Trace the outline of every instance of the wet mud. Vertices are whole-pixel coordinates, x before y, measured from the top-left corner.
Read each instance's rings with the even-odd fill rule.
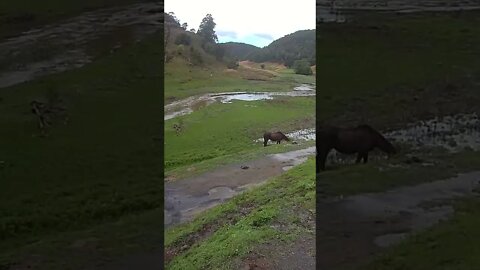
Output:
[[[161,7],[160,3],[142,3],[127,6],[100,10],[85,13],[59,23],[48,25],[21,33],[14,37],[0,41],[0,88],[10,86],[31,80],[35,78],[80,67],[92,61],[94,56],[89,53],[89,48],[100,39],[109,37],[112,47],[107,49],[111,52],[120,48],[127,42],[137,42],[149,35],[161,29],[161,22],[162,18]],[[114,35],[121,30],[123,34]]]
[[[196,215],[229,199],[253,187],[263,184],[270,178],[277,176],[290,169],[306,161],[309,156],[314,155],[315,151],[315,147],[310,147],[305,149],[282,153],[269,155],[263,158],[246,162],[224,166],[198,176],[180,180],[165,183],[165,218],[164,223],[166,227],[192,220]]]
[[[180,116],[190,114],[196,109],[204,107],[216,102],[219,102],[227,104],[236,101],[246,101],[269,100],[279,97],[302,97],[315,96],[315,85],[302,84],[302,85],[295,87],[292,91],[284,92],[237,92],[215,93],[194,96],[170,103],[164,106],[164,120],[168,120]]]
[[[399,188],[380,193],[370,193],[341,198],[320,199],[317,205],[317,213],[323,217],[317,224],[320,234],[318,235],[317,250],[321,269],[353,269],[357,266],[368,261],[383,248],[393,245],[407,238],[412,234],[419,232],[449,218],[455,212],[450,202],[457,198],[476,195],[475,190],[480,185],[480,172],[472,172],[452,178],[413,186]]]

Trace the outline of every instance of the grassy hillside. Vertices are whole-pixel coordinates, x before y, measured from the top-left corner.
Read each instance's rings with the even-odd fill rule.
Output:
[[[311,65],[314,65],[316,60],[315,55],[316,55],[315,40],[315,30],[301,30],[287,35],[279,39],[274,41],[266,47],[263,48],[259,51],[248,56],[248,59],[257,62],[273,62],[282,63],[290,67],[292,66],[295,60],[306,59],[310,62]]]
[[[248,59],[248,56],[261,50],[261,48],[248,44],[236,42],[229,42],[225,43],[221,43],[221,45],[225,50],[225,56],[231,58],[240,60],[244,60]]]

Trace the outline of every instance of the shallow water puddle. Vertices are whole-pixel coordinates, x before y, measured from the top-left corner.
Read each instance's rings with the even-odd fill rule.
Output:
[[[293,131],[289,133],[285,133],[285,134],[292,142],[296,142],[296,140],[300,140],[307,141],[315,140],[316,138],[315,128],[311,128],[307,129],[304,129]],[[256,143],[262,143],[264,142],[264,138],[259,138],[253,141]],[[269,141],[268,144],[271,144],[276,142]]]
[[[404,217],[405,228],[406,232],[380,235],[375,238],[376,244],[382,246],[388,246],[396,243],[406,237],[407,232],[410,233],[430,227],[440,221],[448,218],[454,211],[452,207],[448,205],[439,205],[432,207],[424,207],[423,205],[428,202],[440,202],[457,198],[473,194],[475,189],[480,185],[480,172],[471,172],[473,173],[462,174],[456,177],[444,180],[421,184],[416,186],[399,188],[382,193],[375,193],[358,195],[349,197],[342,201],[343,207],[348,210],[364,216],[368,216],[378,218],[383,218],[400,214]]]
[[[440,118],[436,118],[425,121],[420,121],[416,123],[409,124],[407,128],[384,133],[384,136],[388,139],[395,145],[396,141],[411,145],[414,149],[418,149],[422,147],[441,147],[453,153],[467,149],[474,150],[480,150],[480,118],[475,114],[461,114]],[[327,157],[328,163],[347,164],[355,163],[356,155],[344,155],[332,150]],[[388,156],[376,150],[378,154],[370,155],[368,160],[377,160],[386,159]],[[433,164],[421,163],[425,166],[430,166]]]
[[[277,176],[281,174],[285,171],[306,161],[309,156],[315,154],[315,147],[308,148],[289,152],[269,155],[263,158],[242,163],[224,166],[198,176],[180,180],[165,183],[165,206],[164,210],[165,216],[165,226],[170,226],[188,221],[194,218],[198,214],[227,200],[251,188],[265,183],[269,178]]]
[[[446,116],[441,119],[437,118],[426,121],[421,121],[417,123],[409,125],[406,129],[399,130],[391,132],[385,134],[385,137],[393,140],[410,144],[417,147],[428,146],[440,146],[452,152],[457,152],[467,148],[475,150],[480,150],[480,118],[475,114],[459,114],[452,116]]]
[[[219,102],[227,104],[234,102],[235,100],[242,101],[247,101],[270,100],[280,96],[298,97],[316,96],[315,85],[302,84],[296,87],[292,91],[284,92],[237,92],[213,93],[195,96],[173,102],[164,106],[164,112],[165,110],[164,120],[168,120],[180,116],[189,114],[199,108],[210,105],[215,102]]]
[[[397,188],[383,192],[360,194],[347,197],[326,198],[317,203],[317,212],[322,214],[324,218],[317,223],[317,229],[321,232],[319,236],[321,240],[317,246],[317,252],[324,255],[319,260],[317,267],[328,269],[356,269],[351,265],[359,265],[365,263],[384,248],[397,244],[410,236],[451,217],[454,213],[454,209],[451,205],[453,199],[476,195],[480,182],[480,171],[457,175],[459,176],[443,180],[411,186]],[[348,252],[337,252],[346,246],[351,247]]]
[[[273,96],[269,94],[259,93],[243,93],[239,94],[229,94],[217,96],[213,96],[222,103],[232,103],[233,100],[247,101],[268,100],[273,99]]]

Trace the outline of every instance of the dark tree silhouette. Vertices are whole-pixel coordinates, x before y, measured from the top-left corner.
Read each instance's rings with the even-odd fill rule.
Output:
[[[203,19],[198,29],[197,34],[202,38],[205,43],[209,42],[210,43],[215,43],[219,40],[216,34],[214,29],[216,25],[213,18],[211,14],[207,14]]]

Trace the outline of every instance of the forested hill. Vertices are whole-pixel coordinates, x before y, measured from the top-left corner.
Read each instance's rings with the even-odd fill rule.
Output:
[[[258,52],[261,51],[261,48],[248,44],[236,42],[229,42],[225,43],[221,43],[220,45],[224,48],[225,52],[225,56],[231,58],[241,60],[245,60],[249,57],[248,56]]]
[[[315,41],[316,39],[315,30],[301,30],[290,34],[289,34],[279,39],[274,41],[266,47],[254,52],[247,56],[247,59],[257,62],[276,62],[285,64],[287,66],[291,67],[296,60],[305,59],[309,61],[311,65],[315,65]]]

